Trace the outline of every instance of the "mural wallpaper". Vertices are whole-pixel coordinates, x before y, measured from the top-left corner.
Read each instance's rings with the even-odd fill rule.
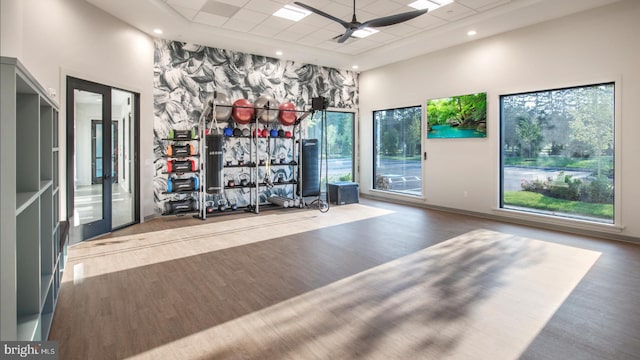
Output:
[[[312,98],[321,96],[327,98],[329,107],[356,110],[358,103],[358,82],[356,72],[335,69],[179,42],[156,39],[154,66],[154,147],[155,161],[154,190],[156,211],[163,214],[167,200],[182,200],[196,196],[190,193],[167,194],[168,179],[187,179],[196,175],[190,172],[182,175],[167,174],[167,164],[171,158],[166,155],[169,144],[182,145],[168,140],[170,130],[187,130],[196,128],[206,98],[215,91],[225,93],[230,100],[247,99],[253,103],[262,95],[272,96],[279,104],[288,101],[293,102],[298,110],[305,110],[310,108]],[[250,168],[238,166],[239,162],[247,164],[250,158],[250,149],[264,155],[264,160],[269,161],[267,157],[277,164],[259,168],[258,179],[262,179],[268,172],[273,181],[289,181],[296,176],[296,167],[287,164],[293,160],[293,140],[285,138],[271,139],[252,139],[237,137],[226,137],[224,145],[224,161],[233,166],[224,168],[225,184],[230,180],[255,182],[257,179],[249,179]],[[245,188],[225,189],[224,194],[207,196],[208,205],[216,206],[220,203],[234,204],[241,208],[250,204],[250,188]],[[272,195],[292,197],[295,185],[277,185],[270,188],[261,188],[260,203],[265,203],[267,198]],[[231,120],[218,123],[218,129],[231,128],[248,129],[251,125],[237,125]],[[293,126],[285,127],[276,121],[268,128],[278,130],[293,131]],[[194,162],[199,165],[199,157],[193,157]],[[194,147],[198,148],[198,143],[192,140]]]

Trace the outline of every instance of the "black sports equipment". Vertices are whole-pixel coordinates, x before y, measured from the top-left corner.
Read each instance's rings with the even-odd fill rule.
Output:
[[[194,199],[185,199],[183,200],[173,200],[165,202],[164,206],[166,214],[175,214],[184,212],[188,212],[197,210],[197,201]]]
[[[301,156],[300,162],[301,164],[299,173],[302,173],[302,183],[297,190],[298,195],[305,196],[318,196],[320,193],[320,180],[319,176],[320,166],[320,162],[319,158],[320,152],[319,143],[318,139],[302,139],[300,156]]]
[[[206,161],[206,192],[212,194],[218,194],[224,190],[223,167],[224,167],[223,156],[223,145],[224,143],[223,136],[219,134],[211,134],[206,136],[206,145],[207,149],[206,154],[207,158]]]
[[[368,27],[373,28],[388,26],[407,21],[424,14],[427,13],[428,9],[418,10],[397,14],[365,21],[364,23],[358,22],[355,14],[356,4],[355,6],[355,0],[353,2],[353,14],[351,22],[347,22],[317,9],[299,2],[293,2],[297,5],[319,15],[341,24],[345,29],[345,33],[334,38],[337,39],[338,43],[342,43],[352,36],[354,32]]]

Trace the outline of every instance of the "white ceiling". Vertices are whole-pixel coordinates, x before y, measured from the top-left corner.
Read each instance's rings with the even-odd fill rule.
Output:
[[[350,70],[356,64],[359,72],[445,48],[616,2],[621,0],[459,0],[404,23],[381,28],[379,32],[364,39],[351,39],[341,45],[331,38],[344,32],[344,27],[313,13],[297,23],[272,16],[274,12],[286,4],[293,4],[292,0],[85,0],[151,36],[225,49]],[[415,0],[356,0],[356,14],[360,23],[374,18],[415,10],[407,5]],[[353,0],[299,0],[306,4],[349,22],[352,15]],[[469,37],[466,33],[472,29],[477,31],[477,36]],[[157,28],[164,30],[162,36],[152,33]],[[276,51],[282,51],[283,55],[276,55]],[[222,15],[223,10],[227,10],[227,15]]]

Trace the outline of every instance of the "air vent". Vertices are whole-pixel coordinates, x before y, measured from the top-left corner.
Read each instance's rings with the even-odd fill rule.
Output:
[[[215,15],[229,18],[236,14],[241,8],[236,6],[216,1],[210,0],[202,7],[201,11],[204,12]]]

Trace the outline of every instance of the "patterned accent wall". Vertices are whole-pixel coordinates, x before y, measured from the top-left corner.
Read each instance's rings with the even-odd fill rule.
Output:
[[[166,140],[171,129],[181,130],[194,128],[198,124],[204,100],[215,91],[225,93],[232,102],[238,99],[247,99],[253,103],[260,95],[269,95],[279,103],[292,101],[300,111],[310,108],[312,98],[321,96],[327,98],[329,107],[356,111],[358,104],[358,86],[357,73],[353,72],[208,47],[174,41],[156,40],[154,66],[154,141],[155,165],[154,188],[156,211],[163,213],[166,201],[188,198],[191,194],[167,194],[167,178],[176,176],[167,174],[167,146],[172,143]],[[293,141],[289,139],[279,139],[268,141],[260,139],[251,144],[248,138],[225,138],[224,151],[225,162],[236,164],[240,161],[249,162],[249,150],[258,148],[261,154],[270,153],[270,158],[289,163],[293,158]],[[207,199],[213,206],[223,201],[242,207],[250,203],[250,193],[248,188],[227,190],[221,195],[210,195]],[[288,181],[295,176],[295,167],[278,165],[268,169],[271,179]],[[293,195],[294,186],[282,185],[264,189],[259,195],[261,204],[272,194],[289,197]],[[233,178],[237,182],[247,178],[248,168],[234,167],[225,169],[225,182]],[[238,125],[230,121],[218,124],[219,128],[245,128],[249,125]],[[284,127],[276,121],[269,128],[293,131],[292,127]],[[259,168],[258,181],[266,175],[267,168]],[[195,174],[184,174],[177,178],[191,177]]]

